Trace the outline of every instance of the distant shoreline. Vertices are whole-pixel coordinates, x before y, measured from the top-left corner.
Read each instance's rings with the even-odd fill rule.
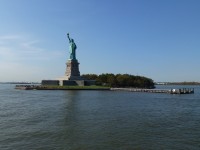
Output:
[[[36,82],[0,82],[0,84],[40,84],[42,83]]]
[[[200,85],[200,82],[156,82],[155,85]]]

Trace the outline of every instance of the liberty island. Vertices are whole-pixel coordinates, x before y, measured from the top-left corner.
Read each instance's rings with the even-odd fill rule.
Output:
[[[190,94],[194,93],[194,88],[184,89],[157,89],[151,90],[149,89],[155,88],[154,85],[153,80],[150,79],[145,77],[135,76],[126,74],[122,75],[118,74],[119,75],[109,74],[104,74],[97,76],[100,78],[90,78],[94,75],[87,74],[89,75],[80,75],[79,66],[79,62],[76,56],[76,53],[77,47],[74,40],[69,35],[69,33],[67,33],[67,37],[69,41],[69,56],[68,60],[67,58],[65,75],[62,77],[56,79],[50,80],[42,80],[41,85],[42,86],[26,85],[24,86],[20,85],[16,85],[16,89],[32,90],[36,89],[37,90],[103,90],[122,91],[141,92],[160,93],[181,94]],[[106,78],[107,81],[99,79],[102,78],[100,77]],[[140,85],[139,83],[135,81],[140,81]],[[98,83],[95,81],[98,80]],[[112,81],[111,83],[109,82]]]

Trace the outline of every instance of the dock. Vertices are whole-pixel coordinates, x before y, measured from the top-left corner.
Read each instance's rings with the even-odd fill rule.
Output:
[[[190,88],[174,89],[147,89],[131,88],[112,88],[109,90],[116,91],[125,91],[136,92],[140,92],[155,93],[161,93],[176,94],[193,94],[194,92],[194,88]]]

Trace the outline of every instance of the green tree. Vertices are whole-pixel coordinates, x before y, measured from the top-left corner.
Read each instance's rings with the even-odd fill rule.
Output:
[[[85,79],[92,80],[96,80],[96,84],[99,85],[105,85],[113,87],[128,87],[145,88],[154,88],[154,83],[152,79],[146,77],[140,76],[136,76],[128,74],[117,74],[117,75],[110,73],[105,73],[107,74],[102,74],[98,75],[94,74],[86,74],[82,75]]]

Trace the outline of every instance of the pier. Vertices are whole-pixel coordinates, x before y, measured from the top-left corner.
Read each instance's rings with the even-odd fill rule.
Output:
[[[193,94],[194,92],[194,88],[190,88],[174,89],[146,89],[130,88],[112,88],[109,90],[116,91],[124,91],[137,92],[141,92],[156,93],[162,93],[177,94]]]

